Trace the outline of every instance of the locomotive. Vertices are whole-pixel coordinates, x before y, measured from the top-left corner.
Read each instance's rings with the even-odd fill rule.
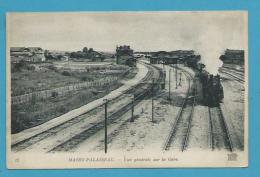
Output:
[[[214,106],[218,106],[221,101],[222,103],[222,101],[224,97],[224,93],[223,88],[221,84],[220,77],[217,73],[217,75],[209,74],[205,69],[204,71],[205,65],[201,63],[197,63],[196,67],[197,73],[196,75],[201,86],[201,99],[202,104],[213,107]]]

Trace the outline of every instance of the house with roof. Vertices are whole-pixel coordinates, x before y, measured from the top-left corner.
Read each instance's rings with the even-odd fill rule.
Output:
[[[90,48],[84,47],[82,51],[72,52],[70,54],[70,58],[77,60],[75,61],[81,61],[79,60],[86,61],[100,62],[104,61],[105,57],[102,53],[96,51],[92,48]]]
[[[88,54],[88,56],[92,61],[99,62],[103,61],[105,59],[104,55],[99,52],[92,50],[94,51],[89,51]]]
[[[43,49],[39,47],[12,47],[11,46],[10,51],[11,62],[17,63],[23,60],[23,61],[32,62],[41,62],[45,61],[45,58]]]

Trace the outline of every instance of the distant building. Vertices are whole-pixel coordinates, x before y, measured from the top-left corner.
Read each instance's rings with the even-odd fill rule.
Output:
[[[65,55],[64,55],[60,57],[60,60],[63,61],[69,61],[69,57]]]
[[[70,57],[75,59],[78,60],[88,60],[96,62],[99,62],[104,61],[105,57],[102,53],[96,51],[92,48],[90,48],[84,47],[82,51],[72,52],[70,55]]]
[[[104,56],[100,53],[96,51],[92,50],[94,51],[88,52],[89,58],[91,58],[91,60],[96,62],[100,62],[104,60]]]
[[[116,63],[119,64],[131,66],[136,66],[136,59],[135,59],[133,50],[127,45],[122,45],[124,46],[120,46],[116,48]]]
[[[150,63],[152,64],[156,64],[163,63],[172,64],[177,63],[177,59],[179,58],[173,57],[172,57],[170,52],[163,51],[159,51],[154,53],[153,52],[152,56],[148,57],[150,58]]]
[[[220,56],[220,60],[222,60],[224,64],[229,64],[244,65],[244,50],[236,50],[226,49],[225,54]]]
[[[11,47],[10,50],[11,62],[12,62],[16,63],[21,61],[21,60],[29,62],[41,62],[45,61],[45,58],[43,49],[39,47]]]
[[[50,60],[61,61],[68,61],[69,59],[70,52],[65,51],[53,50],[45,50],[45,54],[46,60]]]
[[[153,52],[151,56],[149,57],[150,59],[150,63],[155,64],[162,63],[169,64],[184,63],[188,60],[192,58],[197,57],[195,54],[196,53],[192,50],[177,50],[175,51],[169,51],[171,52],[163,51]]]
[[[28,47],[28,48],[32,54],[32,61],[35,62],[41,62],[45,61],[45,58],[43,49],[39,47]]]

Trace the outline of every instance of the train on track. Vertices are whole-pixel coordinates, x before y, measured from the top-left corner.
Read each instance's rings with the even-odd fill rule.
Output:
[[[197,63],[196,67],[197,73],[196,75],[201,86],[202,99],[201,100],[202,104],[209,106],[218,106],[220,102],[222,102],[224,95],[223,87],[220,80],[220,76],[218,74],[216,75],[211,74],[204,69],[205,67],[205,65],[201,63]]]

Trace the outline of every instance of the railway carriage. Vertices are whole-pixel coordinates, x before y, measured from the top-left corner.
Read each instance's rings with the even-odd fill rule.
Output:
[[[210,106],[216,106],[223,100],[224,96],[223,88],[220,81],[220,76],[218,75],[213,75],[204,70],[202,70],[198,75],[200,83],[201,83],[202,87],[202,100],[203,104]]]

